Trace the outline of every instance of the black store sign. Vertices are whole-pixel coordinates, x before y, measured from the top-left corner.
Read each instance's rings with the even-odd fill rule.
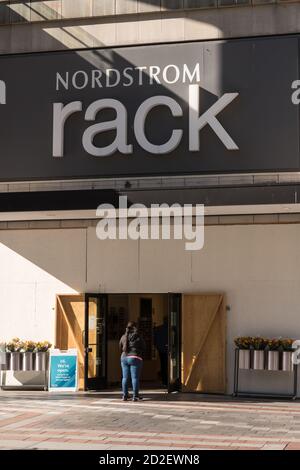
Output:
[[[299,38],[295,36],[147,46],[11,56],[0,57],[0,181],[59,179],[114,176],[161,175],[299,170],[299,45]]]

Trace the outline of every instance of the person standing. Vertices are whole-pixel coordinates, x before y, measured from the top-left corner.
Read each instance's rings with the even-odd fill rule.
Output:
[[[129,385],[129,376],[131,376],[133,395],[132,401],[137,401],[141,398],[139,394],[140,384],[140,378],[143,362],[143,354],[145,350],[145,343],[138,330],[137,324],[130,321],[127,325],[125,333],[121,338],[119,344],[121,353],[122,383],[123,401],[127,401],[129,397],[128,389]]]
[[[168,385],[168,317],[164,316],[163,320],[163,324],[158,326],[154,330],[154,345],[159,353],[161,369],[161,375],[162,383],[166,388]]]

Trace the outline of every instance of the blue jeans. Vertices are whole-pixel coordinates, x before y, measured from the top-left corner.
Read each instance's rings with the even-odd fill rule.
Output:
[[[125,356],[121,358],[122,376],[122,386],[123,396],[128,397],[128,387],[129,377],[131,376],[132,385],[133,391],[133,396],[138,398],[139,392],[139,381],[142,368],[143,361],[139,359],[129,356]]]

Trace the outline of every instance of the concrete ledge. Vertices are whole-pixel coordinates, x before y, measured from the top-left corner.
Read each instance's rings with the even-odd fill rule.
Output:
[[[142,14],[152,12],[160,12],[184,10],[197,9],[206,9],[228,7],[236,7],[246,5],[255,5],[261,3],[276,3],[276,0],[170,0],[54,0],[33,0],[29,1],[11,0],[2,0],[0,6],[0,23],[5,24],[53,20],[57,19],[86,18],[99,16],[101,17],[126,15],[134,13]]]
[[[287,224],[291,224],[300,223],[300,214],[293,213],[295,214],[257,214],[233,215],[211,216],[205,216],[205,226],[222,225],[252,225]],[[96,226],[99,220],[97,219],[73,219],[71,220],[48,220],[26,221],[0,222],[0,231],[17,230],[66,229],[82,229]]]
[[[300,174],[297,172],[292,173],[286,172],[281,173],[251,174],[196,175],[144,177],[130,177],[69,180],[56,181],[32,182],[25,183],[21,182],[7,183],[0,183],[0,194],[7,193],[25,193],[30,192],[86,190],[109,189],[115,190],[126,189],[129,182],[131,190],[160,189],[216,188],[225,187],[251,187],[255,185],[262,186],[289,184],[300,184]]]
[[[108,47],[154,43],[164,43],[189,40],[225,39],[235,37],[299,33],[300,9],[298,3],[289,3],[284,5],[276,4],[262,5],[256,9],[251,6],[236,7],[233,15],[232,8],[214,9],[171,11],[144,13],[138,13],[98,18],[72,19],[27,22],[0,26],[0,54],[48,51],[75,49],[83,49],[93,47]]]

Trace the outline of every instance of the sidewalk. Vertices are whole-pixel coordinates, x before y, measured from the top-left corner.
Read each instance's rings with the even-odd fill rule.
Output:
[[[91,449],[101,450],[124,449],[241,449],[283,450],[300,449],[300,402],[288,401],[234,399],[230,397],[213,397],[180,394],[176,395],[158,394],[147,392],[143,401],[137,403],[120,401],[119,394],[97,393],[66,395],[52,394],[45,392],[19,392],[1,391],[0,396],[0,449]]]

